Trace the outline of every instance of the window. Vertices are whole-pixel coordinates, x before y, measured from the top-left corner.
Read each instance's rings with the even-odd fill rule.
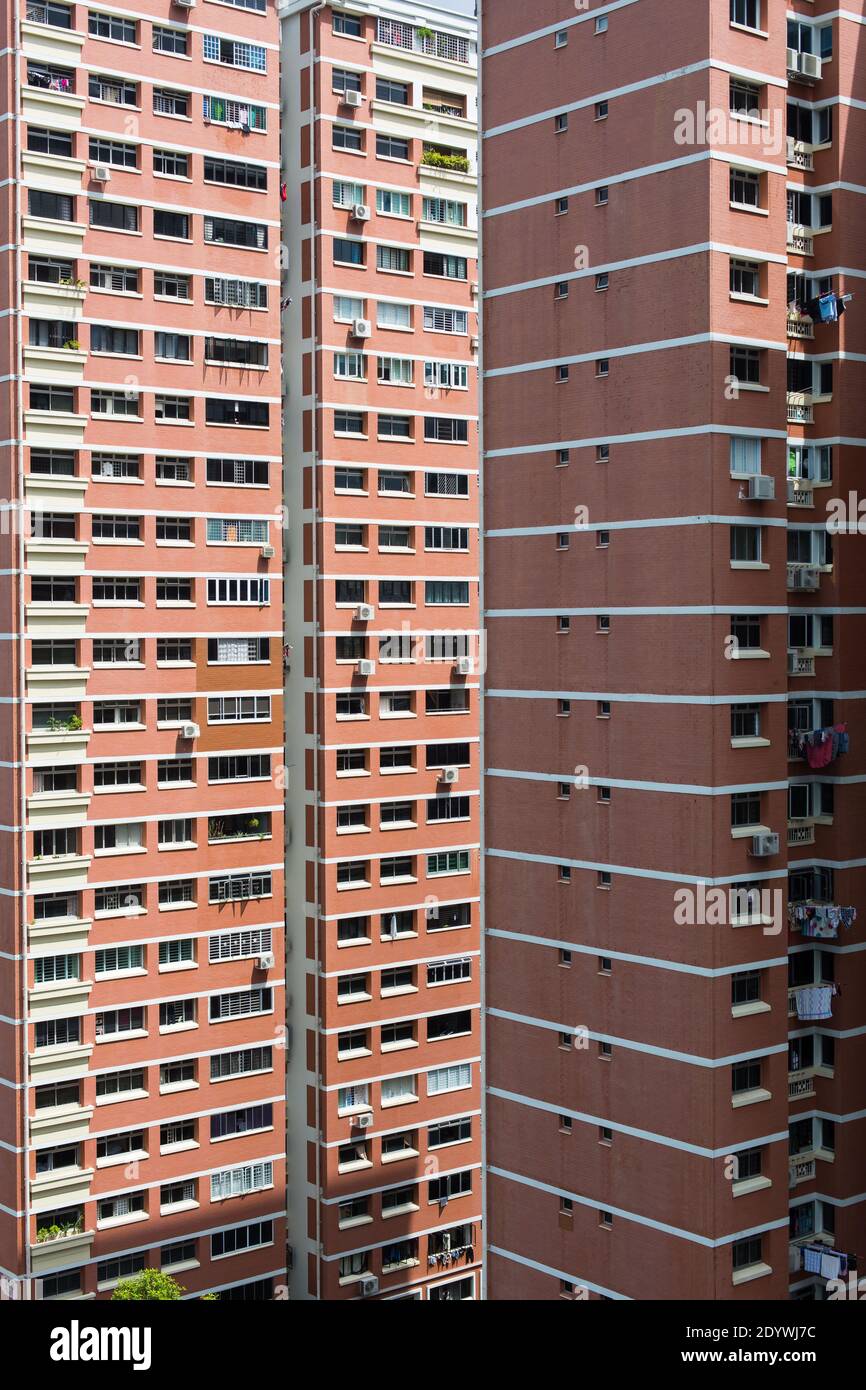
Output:
[[[334,34],[353,37],[362,37],[361,19],[357,16],[336,11],[332,11],[332,30]]]
[[[136,206],[104,201],[89,200],[88,204],[90,225],[116,231],[135,232],[139,230],[139,210]]]
[[[384,134],[376,134],[376,155],[380,158],[409,161],[410,141],[406,139]]]
[[[362,88],[361,73],[334,67],[332,71],[332,92],[341,94],[348,91],[361,92]]]
[[[164,26],[154,25],[152,31],[152,47],[154,52],[160,52],[184,56],[188,54],[188,43],[189,35],[187,31],[175,29]]]
[[[760,26],[760,0],[730,0],[730,23],[758,30]]]
[[[423,324],[425,331],[439,332],[465,336],[468,330],[468,315],[466,310],[457,310],[443,309],[436,306],[425,306],[423,313]]]
[[[405,329],[411,328],[412,324],[411,313],[411,306],[406,304],[378,302],[377,307],[377,326],[382,328]]]
[[[247,367],[267,368],[268,364],[268,344],[247,339],[238,339],[207,336],[205,340],[205,361]]]
[[[218,1081],[238,1076],[270,1071],[273,1065],[271,1046],[257,1046],[236,1051],[228,1052],[211,1056],[210,1063],[210,1081]]]
[[[423,270],[425,275],[458,280],[467,280],[467,259],[463,257],[434,252],[424,251]]]
[[[759,384],[761,377],[761,350],[737,346],[732,346],[730,352],[730,374],[741,384]]]
[[[332,198],[333,206],[346,209],[362,203],[364,199],[364,186],[360,183],[343,180],[334,180],[332,186]],[[356,317],[361,317],[361,311],[359,307]]]
[[[265,191],[267,186],[267,168],[263,166],[206,156],[204,160],[204,182],[219,184],[252,190]]]
[[[252,308],[266,308],[268,303],[268,286],[255,281],[223,278],[205,277],[205,302],[233,307]]]
[[[119,43],[137,44],[137,25],[135,21],[116,15],[92,11],[88,12],[88,32],[92,37],[112,40]]]
[[[331,129],[331,137],[332,149],[361,152],[363,148],[364,135],[361,127],[351,126],[343,126],[334,124]]]
[[[235,400],[222,397],[207,399],[205,403],[205,423],[228,425],[245,428],[267,428],[269,421],[269,406],[266,402],[254,400]]]
[[[730,169],[730,200],[731,204],[742,207],[756,208],[760,207],[760,196],[761,186],[759,174],[734,168]]]
[[[391,246],[377,245],[376,250],[376,264],[378,271],[407,274],[411,272],[411,254],[408,249]]]
[[[33,189],[28,189],[28,213],[31,217],[71,222],[73,218],[73,201],[69,195],[45,192]]]
[[[73,151],[72,134],[39,127],[27,126],[27,150],[61,157],[72,157]]]
[[[730,557],[732,565],[739,564],[757,564],[761,562],[762,544],[762,528],[757,526],[745,526],[735,525],[730,527]]]
[[[272,1009],[272,991],[264,986],[220,995],[212,996],[209,1000],[209,1016],[210,1022],[224,1021],[236,1018],[270,1013]]]
[[[268,228],[263,225],[218,217],[204,216],[204,240],[209,243],[259,249],[266,249],[268,244]]]
[[[174,90],[154,87],[153,92],[153,109],[155,114],[182,117],[188,117],[190,98],[188,93]]]
[[[266,51],[264,47],[246,42],[224,39],[206,32],[203,36],[203,56],[205,60],[239,68],[262,72],[266,72]]]
[[[187,178],[189,174],[189,156],[184,153],[162,149],[153,149],[153,169],[155,174],[180,178]]]
[[[234,1196],[265,1189],[273,1186],[273,1165],[269,1160],[245,1165],[211,1174],[211,1200],[215,1201]]]
[[[137,168],[137,146],[111,139],[91,137],[89,141],[89,159],[94,162],[98,162],[121,167]]]
[[[216,1259],[260,1248],[273,1243],[273,1223],[270,1219],[252,1223],[248,1225],[218,1232],[211,1235],[211,1258]]]
[[[554,118],[554,127],[555,133],[565,133],[568,129],[568,113],[558,113]]]
[[[139,356],[139,330],[108,325],[91,324],[90,348],[92,352],[116,355]]]
[[[72,25],[72,10],[70,5],[59,3],[54,3],[54,0],[28,0],[26,8],[26,17],[28,22],[37,23],[59,28],[70,29]]]

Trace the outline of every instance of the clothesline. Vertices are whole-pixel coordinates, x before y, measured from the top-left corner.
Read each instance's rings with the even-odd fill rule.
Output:
[[[788,921],[793,930],[799,929],[802,935],[809,938],[832,939],[837,938],[840,925],[846,929],[850,928],[857,919],[857,909],[853,907],[841,907],[833,905],[790,904],[788,908]]]
[[[788,751],[790,757],[804,757],[811,768],[822,768],[849,751],[849,742],[848,727],[846,722],[809,731],[788,730]]]

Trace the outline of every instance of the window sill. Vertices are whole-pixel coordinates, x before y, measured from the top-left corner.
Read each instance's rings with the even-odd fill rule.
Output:
[[[771,1011],[771,1006],[768,1002],[760,1000],[731,1006],[731,1015],[734,1019],[753,1016],[769,1012]]]
[[[736,840],[750,839],[755,835],[768,835],[773,833],[770,827],[760,824],[731,827],[731,839]]]
[[[101,1045],[140,1039],[147,1038],[148,1034],[147,1029],[136,1029],[125,1031],[121,1033],[117,1033],[95,1037],[95,1045]]]
[[[742,303],[750,304],[767,307],[770,304],[768,299],[737,292],[731,292],[729,297],[731,301]]]
[[[737,660],[752,659],[770,659],[770,652],[759,648],[745,648],[739,647],[734,650],[733,659]]]
[[[773,1273],[772,1267],[764,1263],[759,1263],[734,1272],[732,1276],[732,1284],[736,1286],[769,1275]]]
[[[747,1195],[773,1186],[772,1181],[769,1177],[763,1175],[752,1178],[732,1183],[732,1197],[737,1197]]]
[[[769,210],[764,208],[755,206],[748,204],[742,204],[731,201],[729,204],[730,209],[736,211],[764,217],[769,217]]]
[[[732,1096],[731,1107],[737,1109],[770,1100],[772,1099],[772,1093],[764,1088],[758,1088]]]
[[[744,736],[740,737],[732,737],[730,741],[732,748],[743,748],[766,747],[770,746],[771,742],[769,739],[758,736]]]
[[[762,571],[766,571],[770,569],[770,564],[758,561],[741,561],[731,560],[730,565],[731,570]]]

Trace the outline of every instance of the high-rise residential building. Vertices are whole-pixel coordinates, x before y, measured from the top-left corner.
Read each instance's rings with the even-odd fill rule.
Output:
[[[822,0],[633,0],[575,5],[571,0],[486,0],[482,7],[486,701],[486,935],[489,1296],[494,1299],[824,1299],[830,1281],[866,1257],[866,1074],[864,780],[863,538],[855,532],[865,444],[864,15]]]
[[[0,382],[2,494],[3,764],[0,805],[0,1266],[5,1294],[50,1298],[108,1298],[121,1277],[152,1267],[178,1276],[191,1298],[215,1289],[225,1299],[269,1298],[285,1278],[284,955],[279,278],[279,28],[272,0],[141,0],[135,5],[16,0],[4,7]]]
[[[286,606],[286,723],[289,754],[287,892],[290,937],[289,1178],[291,1296],[303,1299],[470,1299],[480,1296],[481,1225],[479,895],[479,728],[477,378],[476,50],[474,21],[428,4],[347,3],[338,5],[287,4],[282,24],[284,225],[288,272],[285,312]]]

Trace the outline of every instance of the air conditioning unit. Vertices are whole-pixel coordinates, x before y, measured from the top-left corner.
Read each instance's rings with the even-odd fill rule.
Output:
[[[370,1110],[356,1116],[352,1123],[358,1128],[364,1129],[372,1126],[373,1122],[373,1114]]]
[[[91,167],[91,173],[94,181],[100,183],[107,183],[111,178],[111,170],[109,166],[104,164],[93,164]]]
[[[368,603],[360,603],[355,610],[355,617],[358,621],[367,622],[372,621],[375,617],[375,607]]]
[[[821,78],[822,70],[822,60],[820,56],[809,53],[801,52],[799,55],[799,71],[802,76],[813,79],[817,81]]]
[[[457,673],[461,675],[472,675],[474,668],[473,659],[469,656],[461,656],[457,658],[456,665]]]
[[[453,766],[448,766],[441,769],[440,774],[440,780],[446,784],[454,784],[458,782],[459,776],[459,771],[457,767]]]
[[[359,675],[366,677],[373,676],[376,670],[376,664],[372,659],[366,658],[360,658],[357,663],[357,671]]]
[[[261,544],[260,551],[261,557],[267,559],[273,558],[275,553],[275,549],[273,545],[269,543]]]
[[[370,320],[361,319],[354,319],[352,325],[352,334],[355,338],[362,339],[367,339],[371,336],[372,328]]]
[[[377,1277],[369,1275],[365,1275],[360,1281],[360,1290],[362,1297],[369,1297],[378,1294],[379,1290],[379,1282]]]
[[[817,591],[820,586],[820,572],[816,567],[804,566],[790,566],[788,572],[788,588],[794,590]]]
[[[181,8],[191,9],[195,7],[197,0],[175,0],[175,3]]]
[[[476,352],[479,350],[480,342],[479,337],[473,337],[470,341],[470,347],[472,352]]]
[[[361,222],[366,222],[370,220],[371,216],[371,210],[369,205],[361,203],[352,205],[351,216],[353,220]]]
[[[768,857],[779,853],[780,839],[778,833],[763,833],[753,835],[750,852],[753,857]]]
[[[274,968],[276,961],[275,953],[268,951],[259,955],[257,962],[258,969],[266,971]]]
[[[342,95],[342,100],[345,105],[355,108],[360,108],[363,104],[363,95],[360,91],[350,90],[346,90]]]
[[[181,736],[185,739],[195,739],[199,737],[201,732],[200,727],[196,722],[187,722],[182,724],[181,729]]]
[[[748,497],[752,500],[773,500],[775,496],[775,479],[769,476],[757,474],[749,477],[748,484]]]

